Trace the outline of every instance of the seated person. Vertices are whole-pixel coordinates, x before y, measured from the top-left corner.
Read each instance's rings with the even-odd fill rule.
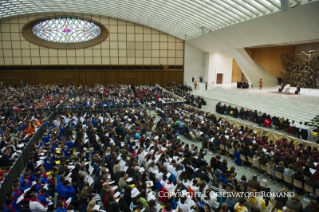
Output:
[[[269,114],[264,121],[263,126],[265,127],[268,126],[266,127],[271,127],[271,120]]]
[[[300,92],[300,86],[298,85],[295,91],[295,94],[299,94]]]
[[[280,89],[279,87],[278,92],[282,92],[284,88],[284,84],[282,82]]]

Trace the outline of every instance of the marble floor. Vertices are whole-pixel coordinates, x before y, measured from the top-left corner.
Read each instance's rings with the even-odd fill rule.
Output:
[[[229,104],[238,108],[244,107],[244,108],[256,110],[275,116],[283,117],[292,120],[306,122],[304,121],[309,121],[315,116],[319,114],[319,89],[301,89],[301,95],[288,95],[275,93],[278,89],[279,86],[271,87],[265,87],[261,89],[257,88],[241,89],[237,89],[236,85],[232,84],[226,85],[218,85],[214,88],[209,90],[202,90],[193,94],[201,96],[207,101],[207,109],[210,110],[215,108],[216,103],[220,101],[224,104],[229,105]],[[295,88],[291,87],[290,93],[294,92]]]

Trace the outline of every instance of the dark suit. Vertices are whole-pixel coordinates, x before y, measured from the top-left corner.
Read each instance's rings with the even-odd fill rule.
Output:
[[[284,158],[280,158],[279,157],[278,162],[282,161],[283,162],[285,167],[288,167],[288,164],[286,159]]]
[[[209,182],[210,180],[207,174],[202,171],[198,174],[198,178],[202,179],[200,180],[202,181]]]
[[[248,181],[247,186],[257,190],[258,191],[260,191],[260,184],[257,180],[251,179],[249,180]]]

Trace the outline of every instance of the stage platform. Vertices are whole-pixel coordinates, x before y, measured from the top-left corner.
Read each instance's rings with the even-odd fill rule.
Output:
[[[307,89],[301,88],[301,93],[299,94],[287,95],[283,93],[277,93],[280,86],[257,88],[251,88],[245,89],[237,88],[237,84],[233,83],[232,84],[222,85],[217,85],[212,89],[206,91],[204,90],[194,93],[194,95],[198,95],[204,97],[208,105],[212,110],[220,100],[223,104],[235,106],[239,109],[242,107],[263,112],[271,115],[272,116],[277,116],[287,118],[291,121],[291,120],[307,122],[314,118],[314,116],[319,115],[319,89]],[[296,89],[295,87],[290,87],[290,93],[294,93]]]

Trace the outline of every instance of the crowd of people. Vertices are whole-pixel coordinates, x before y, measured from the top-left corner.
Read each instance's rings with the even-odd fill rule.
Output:
[[[24,149],[24,146],[39,128],[43,123],[46,115],[37,112],[33,113],[29,112],[25,113],[0,113],[1,118],[0,123],[0,144],[1,158],[0,164],[3,168],[1,176],[5,175],[9,168],[23,151],[20,150]],[[2,176],[0,180],[2,181]]]
[[[230,115],[236,118],[240,117],[242,119],[248,120],[254,123],[256,123],[260,126],[271,128],[273,125],[277,129],[282,130],[298,138],[303,138],[301,139],[308,140],[312,135],[312,129],[308,126],[308,122],[296,122],[293,120],[291,121],[288,119],[285,120],[283,117],[271,116],[270,114],[262,113],[261,111],[245,109],[242,107],[239,109],[230,105],[228,106],[219,102],[216,106],[216,112],[226,115]],[[318,129],[315,130],[319,131]]]
[[[95,87],[85,87],[79,94],[74,97],[70,99],[68,103],[63,106],[70,108],[93,107],[101,107],[118,106],[137,105],[138,101],[132,93],[130,89],[130,86],[126,85],[116,84],[106,84],[108,85],[95,84]]]
[[[248,181],[243,175],[239,180],[235,166],[229,167],[226,159],[221,160],[220,155],[213,156],[209,162],[204,159],[208,149],[219,149],[221,144],[234,150],[236,165],[243,166],[240,155],[253,158],[256,168],[266,164],[273,172],[278,171],[316,189],[319,181],[318,150],[310,147],[296,146],[286,140],[269,141],[267,137],[259,137],[250,129],[242,127],[239,129],[211,114],[186,106],[157,106],[156,111],[161,118],[158,122],[155,116],[150,116],[144,108],[130,108],[128,103],[127,107],[96,113],[81,111],[74,113],[65,112],[57,114],[53,121],[41,123],[46,128],[43,137],[33,145],[33,150],[30,154],[26,169],[21,178],[13,183],[13,191],[7,194],[4,211],[53,211],[64,212],[71,209],[91,212],[103,209],[108,212],[129,212],[134,211],[143,212],[170,212],[174,211],[187,212],[209,212],[216,211],[247,212],[252,210],[266,212],[284,211],[286,207],[294,210],[300,199],[301,190],[296,189],[296,194],[285,201],[279,198],[270,199],[259,193],[268,184],[263,180],[261,187],[256,175]],[[128,86],[113,85],[108,87],[98,86],[93,89],[88,88],[70,101],[71,106],[88,104],[94,106],[98,102],[117,102],[116,91],[123,97],[138,100],[151,96],[150,91],[155,98],[164,98],[169,94],[156,87],[136,87],[129,89]],[[299,205],[299,211],[310,212],[318,211],[318,202],[314,197],[307,206]],[[3,124],[19,123],[22,118],[7,116]],[[1,142],[6,151],[7,157],[12,157],[14,146]],[[182,136],[201,141],[201,146],[183,142]],[[36,119],[43,120],[44,115],[36,114],[24,119],[25,124]],[[248,187],[253,189],[248,197],[241,195]],[[24,130],[18,138],[28,139],[29,134]],[[17,138],[9,130],[10,137],[6,137],[5,142]],[[226,192],[236,194],[233,198],[222,195]],[[114,98],[108,96],[106,92],[114,93]],[[284,189],[278,193],[288,193]],[[57,193],[57,199],[51,198]],[[305,180],[304,175],[310,177]]]
[[[177,97],[170,93],[164,90],[160,87],[155,84],[156,85],[141,86],[137,86],[135,90],[134,88],[134,93],[135,95],[139,100],[141,104],[146,104],[146,105],[159,103],[161,104],[169,103],[178,102],[182,101],[177,98]]]
[[[10,86],[6,87],[1,85],[0,92],[0,108],[5,109],[14,109],[18,112],[25,109],[38,109],[52,107],[56,107],[66,99],[69,94],[73,93],[76,89],[75,85],[71,85],[63,86],[62,84],[42,85],[43,84],[35,85],[27,85],[29,84],[23,85],[19,87]]]
[[[181,97],[187,101],[185,103],[195,107],[200,108],[203,106],[201,105],[206,105],[206,102],[202,97],[198,96],[197,97],[190,93],[188,93],[192,90],[190,86],[184,85],[176,85],[168,83],[167,87],[165,89]]]

